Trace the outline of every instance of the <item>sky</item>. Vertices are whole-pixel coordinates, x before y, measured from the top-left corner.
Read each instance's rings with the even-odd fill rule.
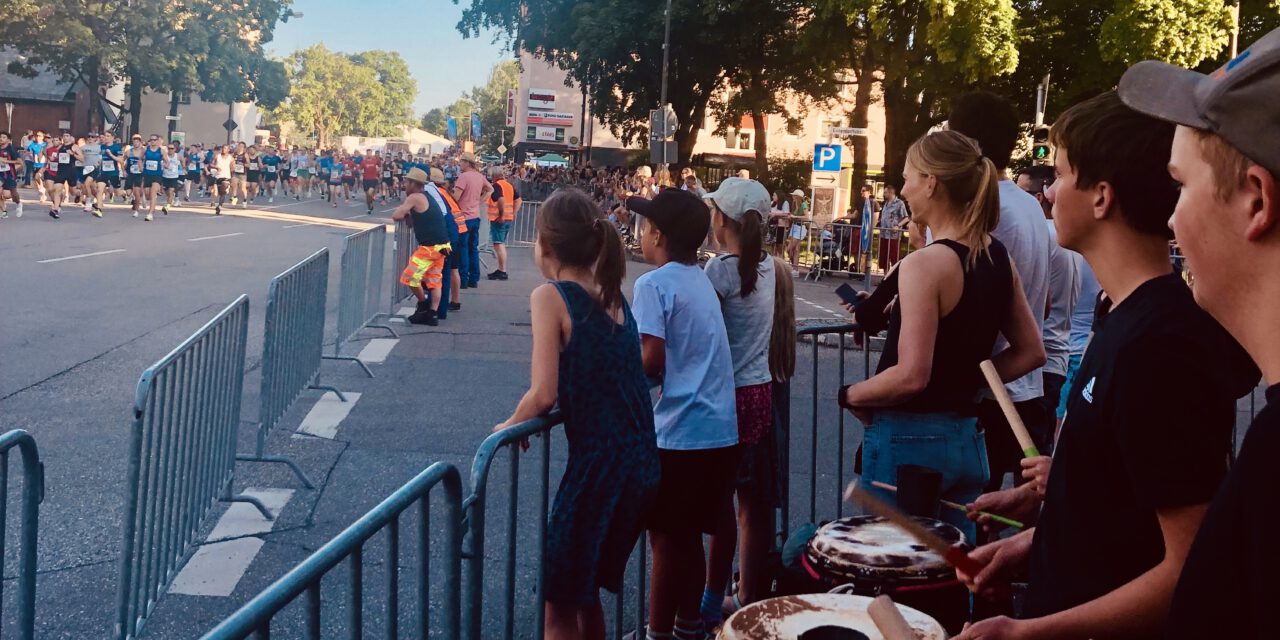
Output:
[[[323,42],[329,49],[349,53],[378,49],[397,51],[405,60],[419,88],[414,107],[415,116],[420,116],[431,108],[447,106],[460,96],[462,92],[485,83],[493,65],[510,55],[500,43],[492,43],[492,33],[465,39],[455,27],[463,9],[449,0],[366,0],[358,3],[347,0],[293,0],[292,9],[304,16],[278,25],[267,49],[270,55],[284,57],[295,51]]]

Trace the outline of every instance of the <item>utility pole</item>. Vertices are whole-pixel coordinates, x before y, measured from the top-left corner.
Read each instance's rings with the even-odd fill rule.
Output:
[[[1238,46],[1240,26],[1240,2],[1237,0],[1231,6],[1232,23],[1231,40],[1230,45],[1231,59],[1235,59],[1238,55]]]
[[[668,69],[669,61],[672,4],[672,0],[666,0],[663,52],[663,62],[661,80],[659,109],[666,109],[667,105]],[[672,133],[666,130],[664,118],[664,129],[662,139],[662,164],[664,171],[670,161],[667,152],[666,137]]]

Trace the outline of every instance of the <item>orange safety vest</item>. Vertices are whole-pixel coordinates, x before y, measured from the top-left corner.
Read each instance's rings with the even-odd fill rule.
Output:
[[[498,180],[493,183],[494,189],[500,192],[500,196],[505,204],[506,212],[502,217],[502,222],[512,222],[515,218],[515,207],[516,201],[514,187],[504,178]],[[499,214],[499,209],[496,202],[490,199],[488,203],[488,217],[491,222],[497,221]]]
[[[438,191],[444,199],[450,208],[450,212],[453,217],[459,233],[463,233],[467,232],[465,215],[462,211],[460,206],[455,199],[446,188],[440,188]]]

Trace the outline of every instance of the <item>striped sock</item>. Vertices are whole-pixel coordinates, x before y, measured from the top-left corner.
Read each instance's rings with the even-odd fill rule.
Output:
[[[646,640],[674,640],[675,636],[670,633],[657,632],[650,629],[646,629],[646,634],[645,636]]]
[[[723,609],[724,590],[716,591],[709,587],[705,587],[700,606],[700,614],[703,625],[707,628],[712,628],[721,623],[723,619]]]
[[[706,637],[701,619],[684,619],[677,615],[674,625],[673,632],[673,637],[677,640],[702,640]]]

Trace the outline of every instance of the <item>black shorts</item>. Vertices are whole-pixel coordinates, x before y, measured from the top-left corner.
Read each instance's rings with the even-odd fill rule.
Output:
[[[95,168],[85,175],[82,170],[79,181],[83,183],[89,180],[100,181],[101,179],[101,172],[99,168]]]
[[[150,175],[144,174],[142,177],[142,187],[149,189],[154,185],[159,184],[163,185],[164,180],[162,176],[156,175]]]
[[[226,189],[229,185],[230,179],[226,178],[211,178],[212,183],[218,188],[222,190]]]
[[[278,173],[269,171],[265,173],[263,178],[266,183],[274,183],[278,182]]]
[[[105,185],[113,189],[119,189],[121,185],[120,174],[104,174],[98,179]]]
[[[15,172],[11,171],[0,173],[0,190],[16,190],[17,186],[18,178]]]
[[[389,186],[394,184],[395,178],[391,177],[383,177],[382,179],[382,183],[387,185]]]
[[[248,171],[246,174],[246,180],[251,183],[256,183],[260,181],[260,171]]]
[[[379,183],[378,180],[367,180],[367,179],[362,182],[364,190],[376,189]]]
[[[714,533],[723,503],[730,500],[741,454],[737,445],[716,449],[683,451],[677,450],[659,449],[662,474],[658,494],[646,525],[647,529],[669,533]]]
[[[45,179],[56,184],[68,184],[75,185],[74,181],[70,180],[69,175],[60,173],[58,174],[46,175]]]
[[[184,179],[180,177],[174,178],[170,178],[166,177],[162,178],[163,188],[177,190]]]
[[[355,182],[355,177],[344,177],[342,180],[343,184],[348,185],[346,186],[350,187],[354,186]]]
[[[185,179],[193,183],[199,183],[202,174],[198,171],[188,171]]]
[[[130,173],[125,178],[124,185],[126,189],[140,188],[142,185],[142,174],[134,174]]]

